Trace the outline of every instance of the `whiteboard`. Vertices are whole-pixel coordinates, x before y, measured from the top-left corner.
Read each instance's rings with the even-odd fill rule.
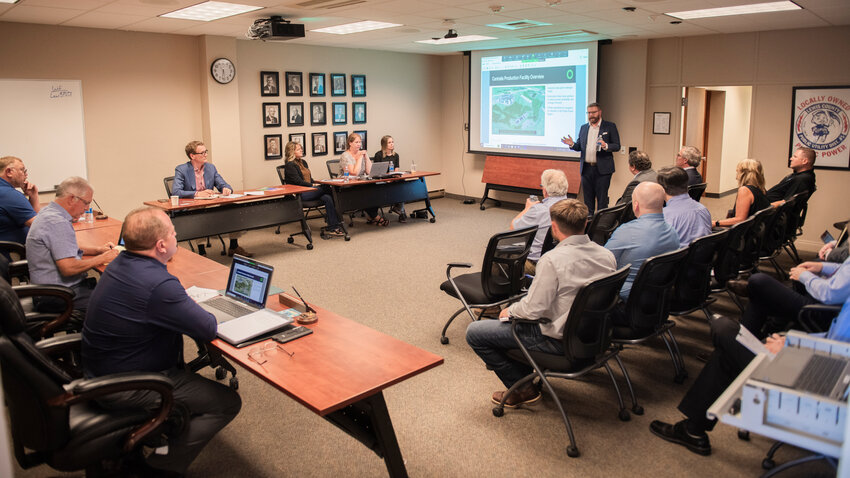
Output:
[[[28,180],[36,184],[40,192],[52,191],[63,180],[70,176],[79,176],[87,178],[82,91],[81,80],[42,80],[0,79],[0,156],[15,156],[22,159],[28,171]]]

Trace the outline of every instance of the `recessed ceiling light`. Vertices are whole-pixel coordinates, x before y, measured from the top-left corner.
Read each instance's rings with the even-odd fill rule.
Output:
[[[6,3],[13,4],[18,2],[20,0],[0,0],[0,3]]]
[[[190,20],[211,21],[236,15],[265,8],[256,6],[246,5],[213,1],[208,1],[158,16],[163,17]]]
[[[395,27],[403,25],[401,24],[390,23],[374,21],[363,21],[312,30],[309,31],[315,32],[335,34],[349,34]]]
[[[491,27],[500,28],[510,30],[514,30],[533,27],[542,26],[550,26],[550,23],[539,22],[532,20],[525,19],[521,20],[517,20],[508,22],[492,24],[489,24],[486,26]]]
[[[776,2],[743,5],[696,10],[666,13],[666,15],[686,20],[693,19],[726,16],[773,12],[797,10],[803,9],[798,5],[791,1],[780,1]]]
[[[488,40],[493,40],[498,38],[493,37],[478,35],[466,35],[452,38],[433,39],[416,41],[416,43],[432,44],[439,45],[447,44],[468,42]]]

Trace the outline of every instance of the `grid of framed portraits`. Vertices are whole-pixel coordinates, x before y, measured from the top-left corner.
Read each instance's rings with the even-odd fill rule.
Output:
[[[310,97],[321,98],[326,96],[343,97],[348,95],[348,75],[350,79],[350,95],[353,99],[366,97],[366,75],[338,73],[324,73],[285,71],[282,79],[280,71],[260,71],[260,92],[262,97],[280,97],[284,91],[287,97],[307,96],[308,91]],[[282,115],[286,115],[285,126],[290,127],[302,127],[307,124],[305,116],[309,115],[309,126],[365,124],[367,120],[366,101],[352,101],[350,113],[347,101],[331,101],[331,111],[327,111],[327,103],[323,101],[291,101],[285,103],[286,110],[281,112],[282,102],[262,102],[263,128],[281,127],[283,123]],[[301,144],[306,155],[309,149],[313,156],[321,156],[330,154],[329,132],[311,132],[305,133],[288,133],[289,141]],[[264,139],[264,156],[266,160],[282,159],[284,149],[283,134],[265,134]],[[330,133],[333,144],[333,154],[340,155],[347,149],[347,131],[336,131]],[[361,149],[367,150],[367,130],[356,130],[362,139]],[[310,133],[310,145],[307,144],[307,133]]]

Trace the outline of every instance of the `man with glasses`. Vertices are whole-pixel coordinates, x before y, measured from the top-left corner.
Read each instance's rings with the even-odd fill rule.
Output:
[[[40,208],[38,192],[36,185],[27,181],[27,170],[21,159],[13,156],[0,157],[0,240],[21,243],[25,243],[28,231]],[[15,189],[20,188],[23,194]]]
[[[219,175],[215,166],[207,161],[209,156],[209,151],[202,141],[192,141],[185,146],[185,153],[190,161],[176,166],[172,190],[172,194],[182,198],[209,197],[216,194],[216,189],[226,196],[232,194],[232,187]],[[230,243],[227,256],[238,254],[248,257],[254,256],[238,245],[238,239],[244,232],[230,234]],[[205,255],[205,248],[199,243],[198,250],[201,255]]]
[[[611,177],[615,170],[613,152],[620,151],[620,140],[617,128],[613,122],[601,120],[602,110],[598,103],[590,103],[587,108],[587,114],[589,122],[581,126],[577,142],[569,135],[560,140],[572,149],[580,152],[581,187],[585,202],[591,215],[598,209],[608,208],[608,190],[610,185]]]
[[[687,174],[689,179],[687,185],[689,186],[702,183],[703,179],[701,175],[696,169],[700,164],[702,159],[700,150],[692,146],[683,146],[677,154],[674,162],[675,166],[682,168]]]
[[[93,199],[93,189],[85,179],[78,177],[71,177],[61,182],[57,189],[54,201],[41,209],[32,224],[26,240],[27,257],[30,279],[33,284],[62,285],[70,288],[75,292],[74,309],[84,315],[95,280],[88,277],[88,271],[96,266],[110,262],[118,253],[111,242],[98,246],[82,244],[78,246],[72,222],[83,214],[89,207]],[[53,298],[43,297],[33,300],[37,310],[45,312],[57,312],[63,309],[64,303]],[[94,257],[83,258],[83,254]]]

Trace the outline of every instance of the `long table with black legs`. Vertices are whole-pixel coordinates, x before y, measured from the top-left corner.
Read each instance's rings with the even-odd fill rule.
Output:
[[[319,321],[308,326],[314,333],[284,344],[291,356],[276,350],[264,353],[262,361],[251,360],[250,354],[262,349],[272,339],[239,349],[219,339],[210,342],[212,347],[255,375],[356,439],[383,459],[390,478],[406,477],[407,473],[383,392],[387,388],[442,364],[444,358],[310,303],[318,314]],[[179,247],[178,252],[167,265],[169,271],[179,279],[184,287],[195,286],[220,290],[225,287],[228,275],[228,267]],[[119,226],[77,231],[78,240],[94,244],[105,242],[120,231]],[[284,294],[283,302],[275,295],[269,297],[267,307],[277,310],[297,306],[300,302]]]
[[[352,178],[347,182],[340,178],[316,181],[317,183],[331,186],[335,205],[342,226],[345,232],[345,241],[350,240],[350,236],[342,216],[346,213],[371,208],[376,208],[400,203],[425,202],[425,207],[421,210],[430,215],[430,222],[435,222],[436,217],[429,198],[425,177],[440,174],[436,172],[415,172],[404,174],[398,177],[373,180],[363,180]]]
[[[313,248],[311,231],[305,219],[300,195],[305,192],[314,190],[313,188],[291,185],[280,185],[263,191],[263,196],[246,195],[238,198],[192,199],[180,199],[178,205],[173,205],[169,202],[145,201],[145,205],[161,208],[170,216],[176,230],[178,242],[223,234],[296,222],[300,222],[302,230],[308,242],[307,249]]]

